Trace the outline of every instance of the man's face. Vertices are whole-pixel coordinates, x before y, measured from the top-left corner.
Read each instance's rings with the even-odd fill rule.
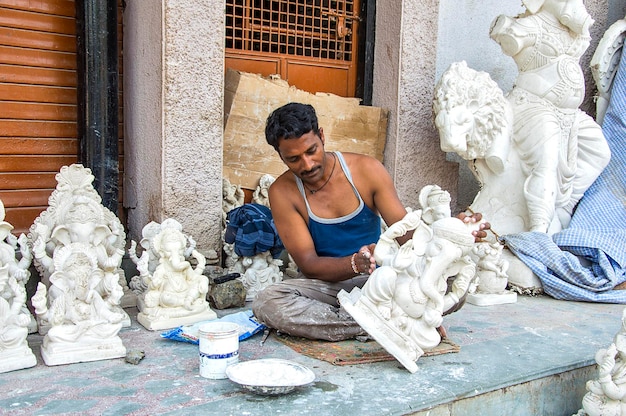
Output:
[[[288,169],[302,179],[305,183],[314,183],[322,178],[324,170],[325,157],[323,132],[320,128],[318,136],[312,130],[298,138],[280,139],[278,146],[278,152],[283,162],[287,165]]]

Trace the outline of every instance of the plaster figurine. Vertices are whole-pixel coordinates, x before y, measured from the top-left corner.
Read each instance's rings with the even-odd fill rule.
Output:
[[[527,229],[531,231],[555,233],[568,226],[575,205],[608,163],[610,159],[610,150],[599,125],[588,115],[579,109],[585,94],[584,77],[578,60],[588,47],[591,39],[589,29],[593,22],[582,0],[522,0],[527,12],[517,17],[499,16],[492,24],[490,35],[501,47],[503,52],[513,58],[518,67],[519,73],[514,87],[507,97],[513,109],[513,142],[518,151],[525,177],[523,186],[529,218]]]
[[[118,335],[124,321],[127,316],[119,306],[123,291],[115,274],[105,272],[99,267],[97,255],[89,244],[82,242],[75,242],[59,247],[54,253],[54,271],[49,277],[50,284],[49,288],[39,281],[37,290],[31,301],[37,315],[48,323],[49,327],[43,340],[41,352],[44,361],[48,366],[123,357],[127,351]]]
[[[222,210],[223,208],[222,217],[222,225],[224,229],[226,227],[227,219],[227,214],[233,209],[243,205],[245,195],[243,191],[239,185],[235,185],[231,184],[227,178],[223,178],[223,183],[222,187],[223,191]]]
[[[597,86],[598,94],[596,104],[596,121],[601,126],[610,100],[611,92],[611,88],[613,84],[623,50],[624,39],[626,38],[626,18],[617,21],[610,26],[601,39],[591,60],[590,64],[592,75]]]
[[[27,296],[24,285],[18,282],[15,277],[9,273],[9,264],[4,264],[0,269],[0,290],[3,294],[0,298],[0,352],[0,373],[32,367],[37,364],[36,358],[29,346],[27,341],[28,327],[31,321],[31,314],[24,308]]]
[[[36,366],[36,359],[27,342],[27,336],[29,332],[35,332],[37,328],[36,323],[26,305],[27,296],[25,286],[29,279],[30,275],[29,267],[32,260],[32,255],[26,240],[26,236],[22,233],[18,239],[10,233],[14,227],[4,220],[5,216],[5,210],[2,201],[0,201],[0,352],[0,373]],[[16,258],[18,244],[19,248],[20,260]]]
[[[457,218],[447,217],[435,221],[430,226],[421,219],[422,210],[408,212],[404,219],[390,226],[381,237],[376,246],[374,254],[378,267],[372,274],[362,289],[355,288],[349,294],[342,290],[338,296],[341,304],[367,332],[411,372],[417,371],[416,362],[424,352],[437,346],[442,339],[437,329],[442,325],[444,315],[455,309],[466,294],[475,275],[476,267],[470,257],[470,252],[475,243],[472,231],[476,226],[466,224]],[[413,237],[400,247],[394,238],[414,229]],[[450,290],[448,290],[448,278],[455,276]]]
[[[185,257],[185,249],[188,241],[184,234],[175,227],[164,227],[153,239],[152,243],[160,261],[154,271],[150,272],[148,263],[149,253],[145,250],[137,265],[141,277],[147,285],[147,289],[139,298],[138,303],[140,310],[136,320],[149,330],[157,330],[192,324],[200,321],[214,319],[218,316],[212,311],[206,298],[209,287],[208,277],[203,274],[206,264],[204,256],[196,250],[192,251],[191,255],[197,263],[195,269]]]
[[[280,269],[283,263],[282,260],[273,258],[269,251],[255,255],[254,257],[243,257],[242,264],[246,268],[241,278],[243,284],[246,291],[246,301],[253,301],[261,290],[270,285],[282,281],[283,273]]]
[[[30,277],[31,273],[29,269],[32,261],[32,253],[28,244],[27,238],[23,233],[17,238],[11,233],[13,226],[4,220],[5,216],[5,209],[1,200],[0,203],[0,267],[7,266],[9,275],[20,285],[24,288]],[[22,307],[23,312],[31,317],[28,327],[28,332],[32,333],[37,331],[37,323],[25,304]],[[2,297],[9,301],[14,295],[13,291],[9,286],[5,286],[5,292],[0,290]],[[16,258],[19,251],[19,260]]]
[[[266,174],[260,178],[258,187],[256,189],[253,194],[251,202],[263,205],[269,208],[270,207],[268,194],[269,188],[275,180],[274,176]]]
[[[148,270],[150,274],[154,273],[159,262],[159,255],[157,250],[154,246],[154,239],[163,229],[171,227],[181,232],[183,228],[181,223],[171,217],[160,223],[152,221],[144,226],[142,230],[142,238],[139,243],[143,250],[148,255],[147,262]],[[129,286],[135,294],[139,295],[147,290],[147,284],[140,275],[132,276]],[[185,234],[187,242],[184,253],[185,258],[189,258],[196,247],[196,243],[192,236]],[[128,251],[130,259],[137,265],[141,259],[137,255],[137,243],[131,239],[130,247]]]
[[[124,293],[121,305],[127,307],[136,306],[136,296],[130,291],[121,264],[124,253],[126,235],[119,219],[109,210],[101,204],[101,198],[93,187],[94,177],[89,169],[78,164],[64,166],[56,176],[57,186],[49,198],[49,207],[36,218],[29,231],[28,239],[33,248],[34,257],[33,262],[40,274],[43,283],[49,286],[49,278],[55,271],[54,257],[58,249],[74,243],[83,243],[91,250],[97,260],[98,267],[104,272],[115,276]],[[124,321],[130,326],[130,318]]]
[[[472,257],[477,266],[477,277],[476,286],[470,290],[467,299],[468,303],[480,306],[485,306],[508,303],[515,303],[517,300],[517,293],[507,290],[509,262],[502,257],[503,245],[497,242],[492,243],[488,242],[476,243],[472,249]]]
[[[622,324],[612,343],[605,349],[600,349],[596,354],[595,359],[598,366],[598,379],[587,381],[586,386],[587,392],[583,398],[582,403],[583,408],[576,414],[580,416],[621,416],[626,415],[626,308],[622,315]]]

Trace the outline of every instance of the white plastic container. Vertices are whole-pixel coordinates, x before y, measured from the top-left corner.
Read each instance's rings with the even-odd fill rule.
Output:
[[[199,342],[199,356],[200,362],[199,366],[200,376],[211,379],[223,379],[227,378],[226,371],[226,367],[239,361],[239,354],[238,350],[239,344],[239,327],[237,324],[228,322],[209,322],[200,326],[198,334]]]

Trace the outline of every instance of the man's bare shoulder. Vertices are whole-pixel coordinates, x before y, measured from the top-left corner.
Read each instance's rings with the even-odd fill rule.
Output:
[[[369,168],[373,166],[382,166],[382,163],[377,159],[369,155],[350,152],[341,152],[342,155],[347,163],[350,165],[365,166],[363,167]]]
[[[276,199],[279,198],[284,201],[295,201],[299,199],[299,192],[296,183],[294,175],[290,171],[286,171],[277,178],[272,184],[269,189],[269,193],[270,203],[272,203],[272,199]]]
[[[341,152],[351,172],[358,172],[366,176],[377,176],[381,171],[385,169],[382,163],[377,159],[371,156],[363,154],[348,152]]]

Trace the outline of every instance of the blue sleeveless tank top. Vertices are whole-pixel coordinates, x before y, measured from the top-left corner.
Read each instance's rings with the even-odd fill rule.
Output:
[[[333,152],[341,166],[359,201],[359,205],[355,211],[342,217],[330,219],[318,217],[311,211],[301,179],[296,176],[296,183],[305,201],[309,219],[308,225],[318,256],[339,257],[347,256],[356,252],[364,245],[376,243],[380,237],[381,231],[381,219],[364,202],[354,184],[349,170],[341,153]]]

